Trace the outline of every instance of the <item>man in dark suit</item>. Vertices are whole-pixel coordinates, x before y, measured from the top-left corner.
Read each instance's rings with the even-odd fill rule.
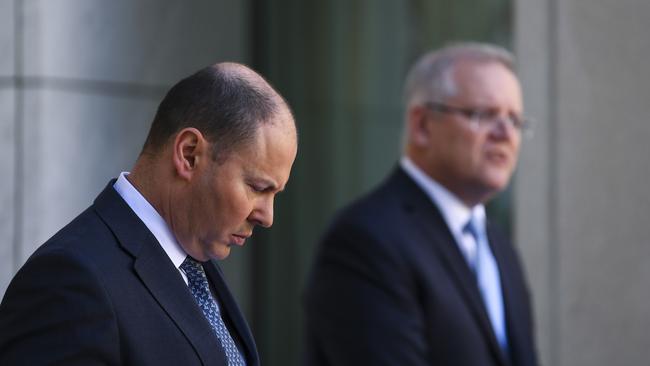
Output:
[[[296,153],[297,139],[293,117],[286,102],[262,77],[243,65],[223,62],[203,69],[173,86],[160,105],[143,149],[131,173],[123,173],[109,184],[90,207],[40,247],[29,259],[11,282],[0,306],[0,365],[260,365],[253,337],[214,260],[227,258],[232,245],[242,246],[256,225],[268,227],[273,223],[273,198],[286,185]]]
[[[536,364],[529,296],[518,258],[510,243],[486,220],[484,203],[507,185],[515,166],[526,120],[522,116],[522,97],[519,83],[514,73],[511,54],[501,48],[482,44],[458,44],[423,56],[411,69],[406,82],[405,149],[398,167],[377,189],[343,210],[334,221],[320,244],[305,293],[306,331],[305,365],[464,365],[469,366],[506,365],[519,366]]]

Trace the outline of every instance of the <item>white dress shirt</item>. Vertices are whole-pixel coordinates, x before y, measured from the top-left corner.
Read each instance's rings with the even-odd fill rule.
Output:
[[[480,204],[471,208],[466,206],[459,198],[429,176],[413,163],[411,159],[404,155],[400,161],[400,165],[404,170],[429,197],[440,211],[458,246],[472,269],[476,259],[477,245],[473,236],[463,229],[473,214],[478,225],[484,229],[486,217],[484,205]]]
[[[113,187],[145,225],[158,241],[167,255],[179,272],[187,285],[188,280],[184,272],[179,268],[187,256],[187,254],[182,248],[178,242],[165,221],[156,210],[126,178],[129,172],[122,172]]]

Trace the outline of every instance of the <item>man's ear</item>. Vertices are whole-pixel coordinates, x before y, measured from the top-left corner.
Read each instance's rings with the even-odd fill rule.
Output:
[[[413,144],[417,146],[424,146],[429,145],[431,129],[430,121],[428,121],[428,116],[429,110],[424,106],[415,105],[408,107],[406,118],[407,118],[407,128],[408,140]]]
[[[191,179],[199,164],[210,157],[205,153],[209,150],[208,142],[204,137],[200,131],[195,128],[185,128],[176,134],[173,144],[173,163],[175,171],[181,178],[187,180]]]

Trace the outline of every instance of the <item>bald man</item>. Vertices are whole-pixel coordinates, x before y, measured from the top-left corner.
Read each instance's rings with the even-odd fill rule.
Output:
[[[243,65],[224,63],[205,68],[174,85],[160,104],[143,149],[131,173],[123,172],[104,189],[91,206],[39,248],[13,279],[0,305],[0,365],[260,365],[254,339],[215,262],[228,256],[232,246],[243,246],[255,226],[271,227],[274,196],[285,188],[297,150],[297,140],[294,120],[286,102],[263,78]]]

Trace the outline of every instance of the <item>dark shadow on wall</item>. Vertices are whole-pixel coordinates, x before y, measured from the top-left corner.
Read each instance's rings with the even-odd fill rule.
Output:
[[[469,0],[445,1],[420,0],[402,1],[359,1],[337,0],[314,2],[295,0],[251,0],[251,65],[263,74],[286,97],[294,112],[299,130],[299,152],[287,190],[276,199],[275,225],[271,231],[257,231],[252,254],[249,295],[251,306],[250,322],[256,338],[262,362],[266,365],[299,365],[302,334],[301,288],[311,263],[313,249],[335,210],[375,185],[394,167],[399,156],[402,130],[402,83],[408,67],[421,53],[454,40],[486,41],[509,46],[511,31],[511,3],[507,0],[473,1]],[[504,225],[509,222],[509,194],[504,194],[490,209]]]

